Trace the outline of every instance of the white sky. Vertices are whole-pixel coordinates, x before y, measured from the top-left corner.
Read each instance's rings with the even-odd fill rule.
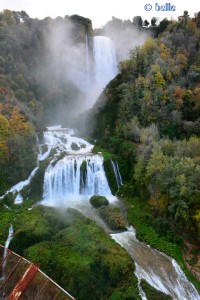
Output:
[[[144,19],[150,20],[154,16],[160,19],[166,17],[169,19],[182,15],[184,10],[187,10],[192,17],[195,12],[200,11],[200,5],[199,0],[97,0],[27,0],[0,0],[0,12],[4,9],[19,10],[19,11],[23,10],[27,12],[30,17],[42,19],[48,16],[54,18],[58,16],[61,16],[77,14],[92,20],[93,26],[95,28],[102,26],[114,16],[121,19],[128,19],[132,20],[133,17],[140,15]],[[155,2],[163,6],[166,2],[176,6],[176,12],[161,12],[155,11]],[[151,12],[145,12],[144,5],[149,3],[154,7]]]

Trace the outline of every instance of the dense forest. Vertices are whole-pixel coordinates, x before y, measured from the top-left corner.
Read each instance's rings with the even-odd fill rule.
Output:
[[[106,150],[116,155],[120,164],[124,185],[118,193],[124,196],[133,197],[137,196],[144,207],[148,207],[146,213],[146,222],[154,227],[158,235],[164,236],[170,241],[176,240],[181,243],[185,240],[199,247],[200,237],[200,185],[199,181],[200,175],[200,104],[200,13],[196,14],[196,18],[190,18],[186,11],[179,22],[163,20],[154,32],[155,37],[148,38],[142,47],[131,50],[130,59],[120,62],[120,73],[111,81],[102,94],[86,119],[86,129],[90,128],[91,135],[97,139],[96,148]]]
[[[18,12],[5,10],[0,13],[0,195],[21,180],[26,179],[37,163],[37,139],[48,124],[59,122],[67,126],[74,125],[84,137],[95,142],[94,153],[101,151],[104,157],[104,166],[111,190],[125,201],[129,223],[136,227],[138,237],[145,242],[175,258],[188,275],[182,259],[199,281],[200,275],[198,256],[200,243],[200,54],[200,12],[193,19],[185,11],[180,21],[162,20],[157,26],[155,17],[151,21],[151,27],[148,21],[142,21],[141,17],[136,17],[131,21],[123,21],[115,17],[100,30],[93,31],[91,20],[77,15],[38,20],[30,18],[25,11]],[[25,188],[22,192],[27,200],[20,206],[13,205],[13,195],[8,194],[0,204],[0,244],[5,241],[9,224],[13,222],[15,234],[10,246],[12,250],[36,263],[52,278],[79,299],[140,299],[134,269],[134,263],[122,248],[115,244],[102,229],[98,228],[94,222],[84,217],[76,211],[62,212],[62,217],[53,209],[38,205],[29,210],[30,206],[41,200],[45,170],[51,158],[51,152],[48,160],[41,162],[37,175],[32,181],[30,190]],[[85,52],[85,39],[87,34],[92,61],[92,38],[94,34],[105,34],[117,41],[118,32],[128,40],[129,28],[134,28],[134,37],[139,33],[145,43],[131,50],[129,58],[120,62],[118,75],[109,83],[100,96],[93,108],[80,116],[86,97],[83,76],[85,69],[81,62]],[[123,182],[122,187],[118,190],[111,168],[111,158],[118,161]],[[149,294],[148,299],[172,299],[156,291],[143,282],[143,289]],[[118,48],[118,57],[124,59],[130,49]],[[200,284],[192,278],[198,289]]]

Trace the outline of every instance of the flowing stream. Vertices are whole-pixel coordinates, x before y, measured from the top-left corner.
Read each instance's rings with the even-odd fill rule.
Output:
[[[126,232],[115,234],[111,234],[111,237],[124,248],[125,248],[135,262],[136,268],[135,273],[140,283],[143,278],[152,286],[156,289],[166,294],[170,295],[173,299],[188,300],[196,300],[200,299],[200,297],[197,291],[193,285],[187,279],[185,275],[175,260],[143,243],[137,240],[134,228],[130,227]],[[147,298],[146,297],[142,290],[141,291],[142,300]]]

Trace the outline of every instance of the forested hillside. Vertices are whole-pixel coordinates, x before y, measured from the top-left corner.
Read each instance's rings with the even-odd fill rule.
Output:
[[[97,149],[105,149],[117,155],[124,184],[119,193],[130,197],[139,196],[139,203],[143,203],[144,215],[146,204],[149,209],[147,215],[148,222],[155,228],[158,235],[164,236],[171,241],[175,240],[174,230],[183,239],[188,240],[192,243],[199,244],[200,240],[200,135],[200,12],[192,20],[186,11],[181,22],[163,20],[156,31],[156,38],[149,38],[142,47],[134,49],[131,53],[130,59],[120,63],[120,72],[117,76],[106,88],[89,115],[85,126],[91,130],[93,137],[98,138],[96,145]]]
[[[92,221],[84,217],[72,209],[67,212],[62,208],[62,216],[53,208],[35,205],[43,197],[44,179],[47,168],[53,169],[58,162],[67,157],[70,152],[61,146],[58,152],[42,141],[41,152],[48,155],[37,162],[38,149],[37,133],[40,141],[40,134],[46,126],[62,124],[69,127],[73,124],[79,129],[81,134],[96,141],[93,152],[86,153],[92,156],[96,154],[101,158],[103,174],[105,170],[112,192],[122,198],[123,214],[127,215],[128,223],[136,228],[137,236],[148,244],[176,259],[184,271],[188,274],[182,259],[182,252],[188,266],[200,281],[199,253],[200,239],[200,48],[200,12],[192,19],[186,11],[180,21],[170,21],[165,19],[157,26],[153,20],[151,27],[143,26],[141,17],[137,17],[130,21],[124,21],[114,18],[99,32],[117,40],[116,24],[121,28],[120,33],[135,26],[135,36],[147,41],[141,46],[131,50],[129,59],[120,62],[118,75],[111,81],[102,93],[93,108],[80,117],[86,98],[86,83],[87,59],[94,60],[92,52],[93,28],[90,20],[76,15],[39,20],[30,18],[24,11],[18,12],[4,10],[0,15],[0,196],[16,183],[27,178],[38,162],[39,169],[28,185],[25,185],[19,193],[8,193],[0,203],[1,214],[0,223],[1,227],[0,238],[2,245],[6,238],[9,225],[12,223],[15,231],[10,246],[12,250],[26,257],[38,265],[50,276],[75,296],[81,299],[138,299],[139,295],[133,262],[123,249],[111,241],[110,237]],[[118,163],[122,178],[123,185],[118,189],[110,159]],[[100,210],[106,221],[120,222],[120,217],[108,207],[109,215],[104,208]],[[87,173],[86,159],[79,168],[85,185]],[[77,144],[73,142],[71,150],[84,150],[87,144]],[[148,299],[164,299],[163,294],[156,296],[159,292],[153,290]],[[21,205],[14,203],[16,196],[20,196],[25,200]],[[61,142],[67,144],[70,138],[59,134]],[[119,47],[119,57],[126,57],[126,53]],[[60,147],[60,142],[52,133],[56,146]],[[59,205],[61,196],[57,192],[55,199]],[[77,161],[71,171],[77,174]],[[200,283],[190,277],[198,288]],[[62,175],[57,182],[62,186]],[[98,152],[103,152],[104,160]],[[91,296],[91,285],[94,291]],[[94,69],[90,75],[94,77]],[[149,293],[151,288],[145,287]],[[59,168],[57,174],[62,173]]]
[[[52,124],[55,122],[70,122],[70,117],[73,117],[76,109],[80,104],[82,92],[78,88],[75,80],[70,79],[69,62],[62,62],[63,56],[62,51],[66,50],[65,57],[72,55],[74,44],[77,48],[85,42],[85,37],[86,31],[90,36],[92,29],[90,20],[76,15],[63,18],[59,17],[55,19],[47,18],[43,20],[31,19],[25,11],[17,12],[8,10],[4,10],[0,15],[0,183],[0,194],[14,184],[22,180],[26,179],[36,164],[37,153],[36,144],[36,132],[42,131],[47,124]],[[68,68],[66,72],[66,65]]]

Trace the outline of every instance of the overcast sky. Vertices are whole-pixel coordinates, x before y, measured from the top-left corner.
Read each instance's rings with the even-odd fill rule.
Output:
[[[28,13],[30,17],[42,19],[48,16],[53,17],[77,14],[88,18],[92,20],[93,26],[95,28],[102,26],[114,16],[121,19],[128,19],[132,20],[133,17],[140,15],[144,19],[150,20],[154,16],[162,20],[165,16],[169,19],[182,15],[183,11],[187,10],[192,17],[195,12],[200,11],[200,7],[199,0],[124,0],[55,0],[0,0],[0,12],[4,9],[19,10],[19,11],[24,10]],[[161,12],[155,11],[155,2],[163,6],[166,2],[176,6],[176,12]],[[145,4],[152,4],[152,10],[146,12],[144,8]]]

